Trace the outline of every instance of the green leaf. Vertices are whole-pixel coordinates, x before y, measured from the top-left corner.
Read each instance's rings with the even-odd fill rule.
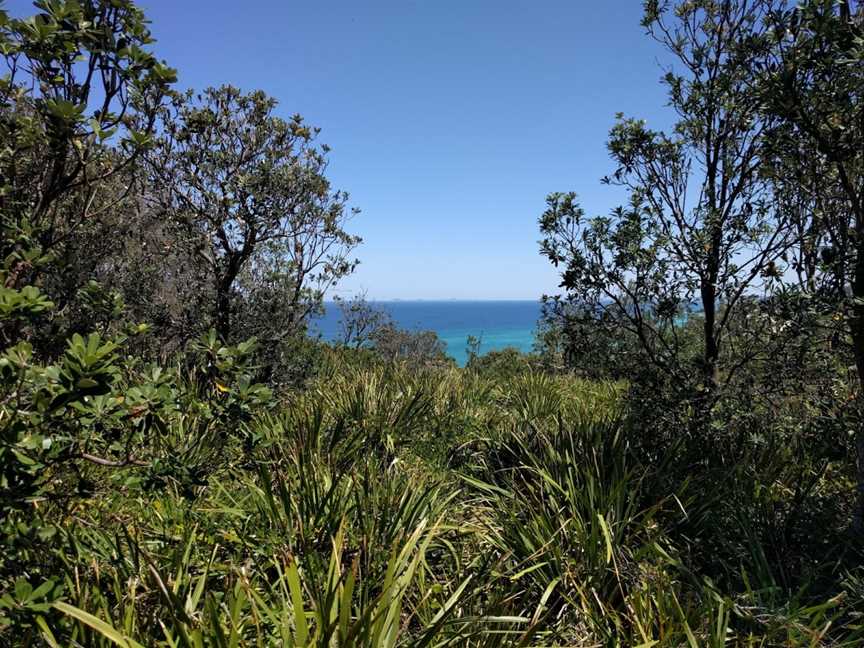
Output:
[[[15,582],[14,589],[16,600],[23,602],[28,600],[32,591],[32,586],[24,578],[20,578]]]
[[[611,534],[605,518],[602,514],[598,513],[597,515],[606,543],[606,563],[608,564],[612,561],[613,553],[613,544]]]
[[[289,565],[286,573],[292,601],[295,624],[295,641],[298,646],[305,646],[307,642],[309,630],[304,609],[301,583],[296,561],[292,560]]]
[[[67,615],[74,618],[92,628],[117,645],[126,648],[144,648],[144,646],[125,636],[108,623],[78,608],[63,602],[55,602],[52,607]]]

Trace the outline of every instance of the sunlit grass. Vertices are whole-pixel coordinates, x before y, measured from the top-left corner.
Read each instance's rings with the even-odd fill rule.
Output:
[[[730,567],[745,586],[717,583],[688,556],[688,534],[711,532],[710,506],[698,514],[700,494],[684,479],[669,478],[676,457],[646,462],[625,421],[625,384],[529,373],[503,380],[456,369],[413,371],[397,366],[333,371],[248,425],[246,450],[235,444],[213,455],[212,476],[191,497],[170,487],[154,492],[120,486],[76,507],[58,520],[65,601],[41,613],[35,633],[48,645],[205,646],[767,646],[858,645],[864,636],[856,615],[864,598],[864,577],[850,571],[841,592],[816,600],[803,588],[796,594],[780,588],[756,559]],[[193,448],[194,425],[170,431],[164,442]],[[741,545],[749,556],[764,555],[756,533]]]

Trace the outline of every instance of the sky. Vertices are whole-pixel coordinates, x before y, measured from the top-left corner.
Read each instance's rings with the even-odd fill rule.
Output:
[[[152,24],[156,55],[179,70],[179,87],[197,89],[229,83],[248,91],[260,88],[280,101],[278,112],[286,117],[297,113],[322,130],[319,141],[332,147],[328,175],[334,187],[350,192],[351,204],[361,210],[347,228],[365,240],[355,252],[361,263],[353,276],[343,281],[334,294],[347,297],[362,291],[371,299],[535,299],[557,291],[557,273],[538,251],[538,220],[549,192],[575,190],[589,215],[606,214],[624,199],[619,189],[601,185],[600,178],[613,170],[604,143],[618,111],[661,127],[670,123],[665,92],[659,81],[669,57],[643,32],[640,0],[361,0],[138,0]],[[6,7],[16,17],[32,13],[30,1],[7,0]]]

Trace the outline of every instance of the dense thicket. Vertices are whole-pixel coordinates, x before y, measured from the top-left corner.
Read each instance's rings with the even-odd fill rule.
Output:
[[[542,253],[561,269],[562,294],[548,299],[533,355],[511,350],[482,354],[482,340],[468,339],[468,366],[457,369],[434,333],[404,331],[361,297],[342,303],[342,339],[327,345],[308,336],[308,319],[320,310],[326,291],[356,267],[349,198],[326,179],[328,149],[300,116],[283,118],[274,98],[229,86],[179,93],[173,71],[156,57],[145,17],[132,0],[39,0],[32,18],[12,18],[0,10],[0,51],[7,71],[0,86],[0,644],[14,646],[528,646],[857,646],[864,643],[864,574],[861,528],[864,512],[864,10],[857,1],[709,0],[645,3],[644,29],[667,49],[670,67],[663,80],[678,121],[667,134],[622,115],[610,133],[611,182],[623,186],[629,201],[606,216],[588,218],[572,193],[553,193],[540,220]]]

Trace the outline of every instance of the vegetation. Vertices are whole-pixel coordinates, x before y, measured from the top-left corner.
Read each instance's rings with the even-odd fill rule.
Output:
[[[12,18],[0,9],[0,50],[5,62],[0,113],[0,644],[12,646],[858,646],[864,644],[864,409],[862,399],[864,308],[864,140],[864,8],[856,2],[808,0],[793,8],[780,0],[645,2],[645,27],[679,64],[665,79],[679,120],[670,134],[622,117],[609,135],[614,181],[626,188],[629,202],[606,217],[587,218],[573,193],[554,193],[540,221],[542,253],[561,269],[563,295],[548,298],[535,353],[482,352],[482,340],[470,339],[468,366],[457,368],[434,333],[403,331],[361,297],[343,304],[343,339],[328,344],[308,336],[307,325],[329,288],[355,268],[348,196],[326,178],[326,148],[301,117],[278,118],[275,99],[225,86],[194,94],[174,91],[175,72],[155,57],[145,17],[131,0],[39,0],[33,18]]]

